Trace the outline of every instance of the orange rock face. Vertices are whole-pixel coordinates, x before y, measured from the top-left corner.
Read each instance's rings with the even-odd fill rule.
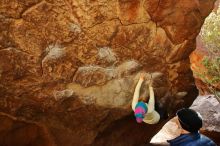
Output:
[[[209,57],[208,49],[205,46],[200,36],[198,36],[197,39],[197,46],[196,50],[192,52],[190,56],[191,68],[194,73],[195,81],[196,85],[199,90],[201,95],[210,93],[211,92],[209,88],[209,86],[213,86],[216,89],[220,89],[220,84],[216,83],[216,84],[209,85],[203,82],[203,80],[200,76],[196,75],[196,72],[206,72],[207,70],[207,69],[202,63],[202,62],[205,57]],[[212,76],[207,75],[204,77],[212,79]]]
[[[133,145],[137,145],[147,141],[163,126],[163,121],[156,125],[136,124],[130,106],[134,89],[141,71],[152,72],[155,80],[155,93],[159,106],[171,114],[179,107],[191,104],[197,94],[189,64],[189,55],[195,48],[195,39],[205,18],[213,8],[214,0],[184,0],[180,1],[170,0],[121,0],[117,1],[111,0],[31,0],[1,0],[0,6],[0,111],[18,119],[13,121],[15,125],[19,124],[19,120],[30,121],[45,128],[50,137],[42,136],[46,140],[41,145]],[[0,140],[0,144],[10,145],[11,139],[5,136]],[[147,81],[141,91],[141,96],[148,96]],[[179,96],[178,92],[188,92],[186,96]],[[9,126],[6,132],[10,133],[13,126]],[[33,129],[42,129],[33,124]],[[28,144],[34,145],[35,138]],[[5,126],[0,119],[0,127]],[[160,72],[160,76],[155,72]],[[43,131],[40,135],[45,135]],[[40,134],[36,132],[36,136]]]

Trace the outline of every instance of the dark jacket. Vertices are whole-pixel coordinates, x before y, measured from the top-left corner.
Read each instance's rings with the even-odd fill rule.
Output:
[[[168,140],[168,143],[170,143],[170,146],[217,146],[212,140],[205,136],[199,133],[191,133],[189,134],[183,134],[172,140]]]

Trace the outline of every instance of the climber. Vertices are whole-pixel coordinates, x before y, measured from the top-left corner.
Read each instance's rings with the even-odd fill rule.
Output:
[[[178,110],[176,115],[177,115],[174,119],[181,131],[180,136],[179,136],[174,139],[166,141],[171,145],[169,146],[217,146],[212,140],[205,136],[199,133],[199,130],[202,126],[202,118],[200,114],[191,109],[185,108]]]
[[[135,114],[136,120],[139,124],[140,123],[143,121],[148,124],[155,124],[159,122],[160,118],[160,116],[156,110],[155,112],[155,102],[154,93],[152,85],[152,79],[150,80],[149,87],[149,92],[150,96],[149,101],[148,103],[142,102],[144,101],[139,101],[139,96],[140,88],[144,80],[144,74],[142,74],[141,73],[140,78],[136,86],[133,98],[132,104],[132,108]]]

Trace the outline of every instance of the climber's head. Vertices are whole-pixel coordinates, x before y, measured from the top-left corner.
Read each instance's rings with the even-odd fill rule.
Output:
[[[144,117],[144,116],[146,113],[148,109],[145,103],[141,101],[140,103],[139,101],[135,107],[135,111],[134,111],[136,119],[137,122],[140,123],[143,121]]]
[[[199,130],[202,126],[202,118],[200,114],[195,111],[191,109],[185,108],[178,110],[176,115],[177,115],[179,123],[182,129],[183,129],[189,132],[194,133],[199,131]]]

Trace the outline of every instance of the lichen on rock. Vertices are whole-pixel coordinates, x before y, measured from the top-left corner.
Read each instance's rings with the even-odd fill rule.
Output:
[[[117,1],[113,0],[36,0],[32,1],[22,0],[0,1],[0,65],[1,69],[0,86],[0,111],[17,118],[15,125],[20,124],[19,120],[41,123],[50,136],[50,142],[41,145],[122,145],[138,145],[148,140],[163,126],[163,118],[158,125],[137,125],[134,120],[130,104],[135,86],[141,72],[155,75],[155,93],[157,102],[172,115],[177,108],[190,105],[197,95],[197,91],[193,82],[193,77],[189,65],[189,55],[195,47],[195,38],[198,33],[205,18],[210,12],[215,0],[200,1],[194,0],[175,1],[171,0],[121,0]],[[148,78],[141,89],[141,96],[148,96]],[[9,144],[16,145],[16,141],[4,137],[0,140],[0,144]],[[179,92],[188,92],[180,99],[174,96]],[[0,119],[0,125],[4,126],[8,123],[3,124]],[[34,144],[34,138],[29,144]],[[13,134],[9,128],[8,133]],[[157,76],[158,71],[162,76]],[[42,128],[32,126],[36,129]],[[138,136],[132,133],[139,133]]]

